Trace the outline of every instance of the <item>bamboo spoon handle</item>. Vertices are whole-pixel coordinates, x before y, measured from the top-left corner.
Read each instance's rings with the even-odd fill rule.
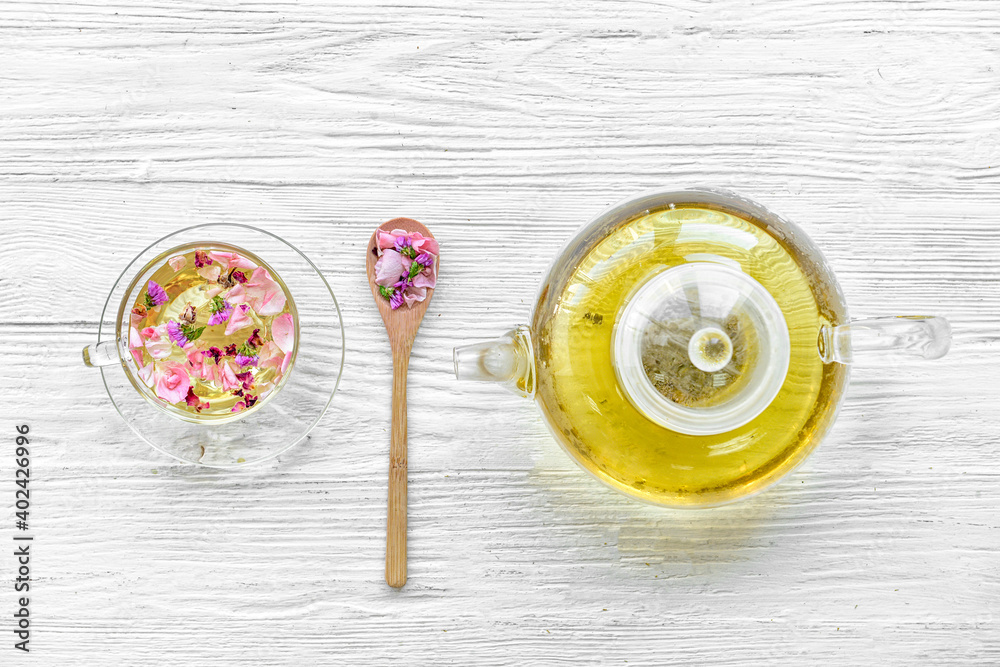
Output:
[[[387,536],[385,576],[386,581],[390,586],[398,588],[404,586],[407,580],[407,400],[407,374],[412,341],[405,341],[398,345],[393,345],[392,421],[388,491]]]

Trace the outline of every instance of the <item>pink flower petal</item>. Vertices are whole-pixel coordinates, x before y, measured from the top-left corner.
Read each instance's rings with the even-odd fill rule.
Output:
[[[201,379],[207,382],[213,383],[217,385],[221,384],[219,377],[220,375],[220,369],[218,365],[213,362],[208,363],[203,363],[201,371],[202,370]]]
[[[152,358],[157,360],[164,359],[170,355],[173,343],[170,339],[166,329],[166,323],[156,327],[146,327],[139,334],[146,339],[144,344],[148,352]]]
[[[284,357],[282,361],[280,370],[282,374],[286,373],[291,361],[293,353],[289,352],[284,355]]]
[[[419,273],[415,276],[413,284],[416,287],[434,288],[436,286],[437,270],[437,263],[436,259],[434,263],[431,267],[426,267]]]
[[[403,271],[402,255],[395,250],[389,249],[384,252],[382,256],[376,263],[375,268],[377,285],[389,287],[399,281]]]
[[[238,268],[250,270],[254,270],[258,268],[257,264],[251,260],[234,252],[232,258],[229,263],[230,268]]]
[[[436,281],[433,276],[429,276],[422,272],[414,278],[413,286],[419,288],[434,288],[436,285]]]
[[[216,282],[220,276],[222,268],[219,264],[213,262],[213,264],[202,267],[197,270],[198,274],[210,282]]]
[[[241,304],[247,302],[247,298],[246,291],[243,285],[238,283],[230,289],[230,290],[225,296],[225,300],[232,304]]]
[[[379,249],[383,250],[394,247],[396,238],[394,234],[380,230],[377,232],[377,244]]]
[[[186,257],[182,255],[177,255],[168,259],[167,262],[171,269],[175,271],[179,271],[186,265],[187,261]]]
[[[225,332],[228,337],[230,335],[254,323],[247,313],[248,308],[246,304],[242,305],[234,308],[233,312],[228,321]]]
[[[420,233],[415,232],[412,237],[411,242],[414,248],[418,253],[425,252],[436,255],[439,254],[439,244],[435,239],[423,237]]]
[[[282,352],[286,353],[290,353],[294,346],[294,325],[291,313],[284,313],[273,320],[271,327],[272,339]]]
[[[283,358],[283,353],[276,343],[272,341],[268,341],[260,350],[258,354],[260,368],[279,367]]]
[[[426,289],[422,287],[411,286],[406,289],[403,294],[404,301],[408,307],[413,305],[415,303],[423,301],[426,297]]]
[[[251,270],[255,269],[259,266],[247,258],[233,252],[211,251],[207,254],[213,261],[218,263],[227,269],[236,268],[243,268]]]
[[[250,305],[260,317],[264,317],[278,314],[284,309],[286,298],[280,286],[270,275],[266,269],[258,267],[243,286],[246,293],[246,303]]]
[[[141,348],[144,344],[143,339],[138,330],[135,326],[130,326],[129,333],[129,348]]]
[[[219,378],[223,390],[230,391],[242,387],[242,382],[236,376],[236,371],[229,359],[225,359],[220,362],[218,368],[220,369]]]
[[[185,367],[181,364],[173,362],[164,362],[154,367],[153,373],[154,381],[154,392],[160,398],[169,403],[175,403],[184,401],[191,385],[190,378]]]
[[[153,377],[154,363],[150,362],[144,366],[139,366],[137,373],[141,381],[148,386],[153,386]]]
[[[192,350],[187,352],[187,367],[189,374],[193,377],[204,379],[205,371],[205,356],[201,350]]]
[[[223,264],[228,266],[229,259],[231,258],[232,253],[221,251],[209,251],[208,255],[210,259],[217,263]]]

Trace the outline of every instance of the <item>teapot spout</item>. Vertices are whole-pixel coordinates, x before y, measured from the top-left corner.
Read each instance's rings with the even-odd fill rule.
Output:
[[[521,325],[515,328],[495,340],[465,345],[454,349],[455,376],[459,380],[484,381],[500,383],[519,396],[533,398],[535,391],[535,362],[529,327]]]

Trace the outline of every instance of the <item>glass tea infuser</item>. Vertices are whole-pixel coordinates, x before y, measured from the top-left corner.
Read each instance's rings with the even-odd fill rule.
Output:
[[[790,472],[812,452],[833,423],[848,381],[849,364],[868,355],[901,355],[934,359],[947,353],[951,327],[940,317],[889,317],[851,321],[838,283],[819,250],[799,227],[736,194],[712,188],[646,193],[613,206],[582,228],[556,259],[540,289],[530,325],[518,326],[497,340],[458,347],[453,355],[458,379],[499,382],[520,395],[536,399],[549,428],[571,457],[599,480],[632,497],[662,506],[695,507],[721,504],[760,491]]]
[[[330,404],[338,385],[344,358],[344,331],[337,300],[321,273],[305,255],[278,236],[250,226],[235,224],[204,224],[177,231],[153,243],[132,260],[112,287],[103,311],[96,344],[83,348],[84,363],[100,368],[111,401],[132,430],[154,448],[181,461],[215,467],[232,467],[259,462],[278,455],[306,437]]]

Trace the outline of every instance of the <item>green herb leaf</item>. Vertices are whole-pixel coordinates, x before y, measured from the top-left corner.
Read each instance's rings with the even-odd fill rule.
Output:
[[[154,308],[155,304],[152,298],[147,291],[144,296],[144,303],[147,308]]]
[[[395,287],[390,287],[382,286],[378,286],[380,294],[386,299],[390,299],[395,292]]]
[[[191,325],[181,325],[181,331],[188,340],[191,341],[197,340],[203,334],[205,327],[203,326],[196,329]]]
[[[212,313],[216,313],[224,309],[226,305],[224,299],[220,296],[214,296],[209,305],[210,309]]]
[[[423,265],[415,261],[411,263],[409,274],[409,279],[413,279],[422,269]]]
[[[411,258],[415,258],[418,252],[411,246],[406,246],[401,249],[400,253],[407,256]]]

